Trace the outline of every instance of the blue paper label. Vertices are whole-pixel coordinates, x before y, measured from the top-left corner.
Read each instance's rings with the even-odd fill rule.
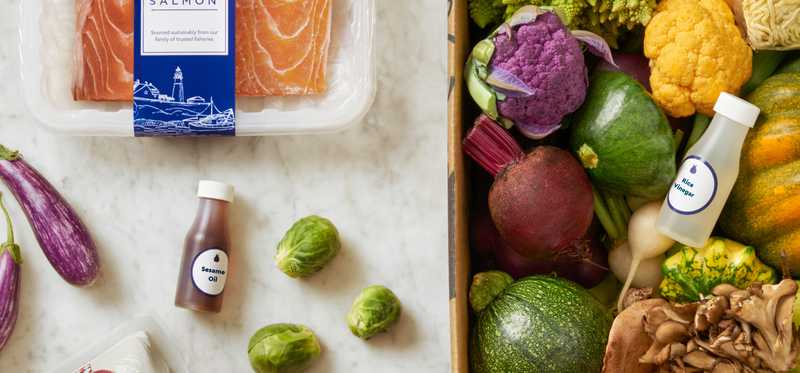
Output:
[[[133,119],[135,136],[234,135],[235,131],[235,11],[235,0],[135,0],[134,5],[134,66]]]

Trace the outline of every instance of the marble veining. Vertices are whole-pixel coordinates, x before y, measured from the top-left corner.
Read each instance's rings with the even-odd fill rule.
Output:
[[[64,137],[49,132],[36,123],[21,99],[17,35],[19,0],[7,0],[0,3],[0,143],[21,150],[27,160],[50,180],[74,206],[96,238],[104,274],[92,288],[80,289],[67,285],[47,263],[18,205],[6,196],[23,256],[20,316],[13,337],[0,355],[0,372],[45,372],[135,314],[153,313],[164,325],[193,372],[250,372],[246,351],[248,339],[257,328],[276,321],[305,323],[317,332],[323,345],[323,355],[310,372],[447,372],[449,365],[446,217],[445,2],[431,0],[408,2],[378,0],[376,39],[378,91],[374,105],[362,122],[339,134],[314,136],[198,139],[131,139]],[[232,216],[234,246],[223,312],[218,315],[195,314],[172,306],[183,238],[195,211],[197,180],[205,177],[235,184],[237,194]],[[325,270],[309,280],[292,280],[275,268],[272,259],[277,241],[294,220],[312,212],[334,220],[343,237],[343,251]],[[344,318],[359,289],[371,284],[383,284],[394,290],[404,303],[403,316],[392,332],[365,342],[349,334]]]

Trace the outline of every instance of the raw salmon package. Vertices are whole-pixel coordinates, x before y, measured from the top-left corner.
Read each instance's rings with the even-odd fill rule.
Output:
[[[370,107],[375,93],[375,71],[372,47],[374,20],[374,0],[305,0],[290,2],[275,0],[201,0],[177,2],[170,0],[26,0],[20,4],[22,73],[25,100],[33,113],[48,128],[71,135],[138,136],[257,135],[333,132],[358,121]]]

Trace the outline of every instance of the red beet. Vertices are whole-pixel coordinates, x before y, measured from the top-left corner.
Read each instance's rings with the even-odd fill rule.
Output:
[[[593,215],[593,198],[589,180],[582,167],[569,152],[552,146],[539,146],[526,155],[508,133],[487,116],[481,115],[464,139],[463,150],[496,178],[489,192],[489,207],[492,219],[503,240],[518,253],[532,259],[548,260],[560,255],[573,242],[582,237],[590,225]]]
[[[500,245],[495,253],[495,263],[498,269],[507,273],[515,279],[537,274],[545,274],[555,272],[555,264],[548,260],[530,259],[519,254],[507,245]]]
[[[640,53],[634,53],[616,52],[612,53],[614,61],[617,66],[612,65],[606,61],[602,61],[597,65],[596,70],[605,71],[620,71],[629,75],[641,83],[649,93],[651,89],[649,82],[650,73],[649,60]]]
[[[608,272],[608,256],[607,252],[600,239],[599,230],[593,224],[583,237],[571,243],[570,247],[562,252],[564,255],[556,259],[555,270],[559,275],[574,281],[587,288],[591,288],[598,284],[604,279]]]
[[[584,236],[573,242],[558,255],[549,260],[532,259],[522,256],[503,242],[487,211],[481,209],[473,214],[470,218],[469,235],[473,258],[473,271],[480,271],[498,269],[504,271],[516,279],[532,275],[553,273],[576,282],[587,288],[592,287],[602,281],[608,271],[607,253],[599,237],[600,230],[593,223]]]
[[[495,253],[495,261],[498,269],[510,274],[515,279],[537,274],[545,274],[554,272],[559,276],[572,280],[587,288],[590,288],[600,283],[608,273],[607,252],[593,230],[591,228],[585,236],[575,241],[562,251],[562,255],[551,260],[540,260],[524,257],[506,245],[499,246]]]
[[[471,214],[469,224],[470,257],[471,266],[473,271],[479,272],[491,270],[496,268],[495,254],[500,246],[504,245],[488,213],[488,207],[479,212]]]

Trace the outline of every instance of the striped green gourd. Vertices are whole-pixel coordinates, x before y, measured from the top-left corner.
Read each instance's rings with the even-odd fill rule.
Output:
[[[471,303],[481,305],[475,320],[470,339],[471,368],[473,373],[583,372],[597,372],[601,370],[605,347],[612,320],[610,312],[586,290],[573,282],[552,276],[534,276],[524,278],[512,283],[499,276],[480,273],[475,276],[469,296],[490,300]]]

